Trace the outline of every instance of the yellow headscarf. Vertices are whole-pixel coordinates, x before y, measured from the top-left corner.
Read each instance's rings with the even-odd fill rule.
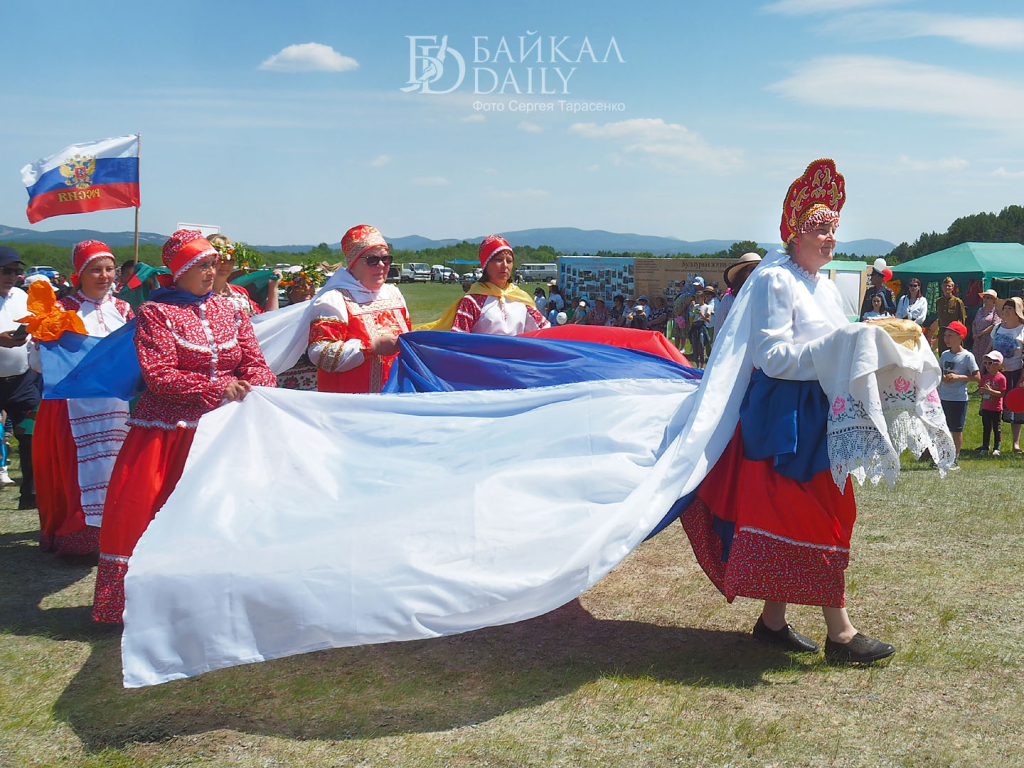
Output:
[[[481,282],[475,282],[466,295],[474,294],[497,297],[500,302],[508,300],[523,303],[530,307],[536,306],[531,296],[517,286],[511,283],[504,290],[491,283]],[[446,309],[438,320],[431,322],[413,325],[413,330],[451,330],[453,325],[459,304],[462,299],[460,298]]]

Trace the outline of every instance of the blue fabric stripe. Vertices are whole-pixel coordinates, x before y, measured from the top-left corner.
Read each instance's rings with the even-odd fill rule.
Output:
[[[84,337],[78,334],[64,333],[57,342],[45,342],[40,345],[44,375],[43,398],[48,399],[68,399],[112,397],[130,401],[145,389],[134,343],[135,319],[105,337]]]
[[[104,184],[127,183],[139,184],[139,158],[100,158],[96,160],[96,167],[91,182],[91,186]],[[75,188],[66,184],[66,179],[60,172],[59,168],[54,168],[44,173],[34,185],[28,188],[28,195],[30,199],[47,192],[56,191],[67,191]]]
[[[417,331],[400,336],[400,354],[391,370],[384,392],[424,392],[529,388],[595,380],[662,378],[699,381],[702,372],[647,352],[597,343],[546,338],[509,337],[441,331]]]

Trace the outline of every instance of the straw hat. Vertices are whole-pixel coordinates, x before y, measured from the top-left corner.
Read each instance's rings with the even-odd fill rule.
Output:
[[[749,252],[742,255],[735,263],[728,266],[724,272],[724,280],[727,286],[733,288],[733,279],[739,270],[749,265],[755,265],[761,262],[761,256],[753,252]]]

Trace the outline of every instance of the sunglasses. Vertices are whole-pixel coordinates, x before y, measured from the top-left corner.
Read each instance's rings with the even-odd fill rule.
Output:
[[[388,266],[392,265],[393,259],[392,254],[387,254],[383,256],[377,255],[376,254],[363,257],[366,263],[370,267],[378,266],[381,262]]]
[[[5,275],[15,275],[19,276],[24,274],[24,269],[19,267],[5,267],[0,268],[0,271]]]

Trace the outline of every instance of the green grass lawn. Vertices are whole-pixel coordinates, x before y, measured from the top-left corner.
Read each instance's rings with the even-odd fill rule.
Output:
[[[964,457],[962,470],[942,480],[922,462],[907,460],[897,488],[858,487],[859,515],[848,576],[849,610],[859,629],[899,646],[892,662],[872,668],[831,668],[819,657],[790,655],[756,644],[748,635],[760,609],[754,601],[725,602],[700,571],[678,524],[646,543],[582,598],[538,619],[444,639],[335,650],[230,669],[151,688],[125,691],[120,684],[119,631],[89,621],[95,566],[86,562],[63,562],[37,550],[37,513],[16,511],[17,488],[0,493],[0,767],[17,766],[615,766],[1020,766],[1024,727],[1018,711],[1024,696],[1024,519],[1020,457]],[[789,617],[799,629],[822,641],[824,632],[818,609],[796,606]],[[979,445],[977,409],[972,404],[965,447]],[[429,294],[424,285],[411,287],[410,304]]]

